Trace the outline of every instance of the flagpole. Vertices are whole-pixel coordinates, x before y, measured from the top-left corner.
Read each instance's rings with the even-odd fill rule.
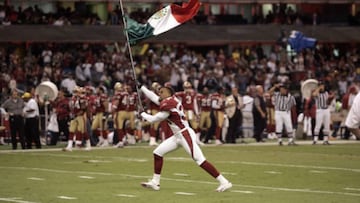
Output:
[[[142,102],[140,96],[140,92],[139,88],[137,84],[137,79],[135,70],[134,63],[131,46],[129,40],[129,36],[127,30],[127,25],[125,17],[124,9],[123,5],[122,0],[119,0],[120,5],[121,9],[122,16],[124,29],[125,30],[126,42],[129,54],[131,65],[133,72],[133,78],[135,82],[135,85],[137,93],[139,106],[140,106],[142,112],[144,110]]]

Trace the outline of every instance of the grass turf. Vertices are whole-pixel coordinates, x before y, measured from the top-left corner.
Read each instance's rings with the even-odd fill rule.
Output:
[[[140,187],[140,182],[148,180],[152,175],[153,164],[152,155],[153,148],[145,146],[131,146],[120,149],[106,149],[87,151],[62,152],[58,149],[23,151],[0,150],[0,173],[1,177],[0,202],[86,202],[179,202],[250,202],[283,203],[326,202],[360,202],[360,149],[359,144],[338,144],[329,146],[316,145],[318,146],[304,145],[292,147],[241,145],[207,146],[202,148],[207,159],[217,167],[233,184],[233,189],[220,194],[214,191],[218,184],[215,180],[194,163],[182,148],[165,156],[160,191],[154,191]],[[8,146],[0,146],[0,149],[8,149]]]

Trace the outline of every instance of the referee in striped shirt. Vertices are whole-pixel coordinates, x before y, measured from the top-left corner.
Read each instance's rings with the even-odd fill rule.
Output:
[[[274,97],[275,107],[275,116],[276,134],[278,138],[278,142],[281,147],[283,145],[282,138],[282,133],[284,125],[289,139],[288,141],[288,145],[296,145],[294,141],[294,130],[292,125],[291,112],[291,108],[295,106],[296,104],[295,98],[289,93],[288,88],[286,85],[282,84],[276,84],[270,89],[269,89],[268,93]]]
[[[316,119],[315,124],[314,135],[313,144],[315,145],[317,142],[319,138],[319,133],[322,126],[323,124],[323,129],[324,139],[323,144],[325,145],[329,145],[328,137],[330,130],[330,120],[331,118],[330,109],[328,108],[329,100],[334,96],[329,94],[325,89],[325,87],[324,83],[320,82],[319,81],[319,86],[313,91],[312,95],[315,99],[316,107]]]

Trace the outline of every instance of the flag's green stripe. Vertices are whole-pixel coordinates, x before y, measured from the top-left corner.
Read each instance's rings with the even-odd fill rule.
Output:
[[[145,39],[153,35],[154,28],[148,23],[146,24],[141,24],[132,19],[128,17],[127,18],[127,30],[129,38],[129,42],[132,44],[136,44],[139,41],[143,39]]]

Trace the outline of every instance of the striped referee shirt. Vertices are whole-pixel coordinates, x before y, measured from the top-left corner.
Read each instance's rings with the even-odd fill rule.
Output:
[[[327,91],[323,92],[319,92],[319,93],[316,98],[316,105],[317,109],[327,109],[328,107],[328,100],[329,96]]]
[[[295,99],[290,93],[286,95],[281,95],[280,92],[274,92],[275,110],[276,111],[290,111],[292,107],[292,106],[296,105],[296,103]]]

